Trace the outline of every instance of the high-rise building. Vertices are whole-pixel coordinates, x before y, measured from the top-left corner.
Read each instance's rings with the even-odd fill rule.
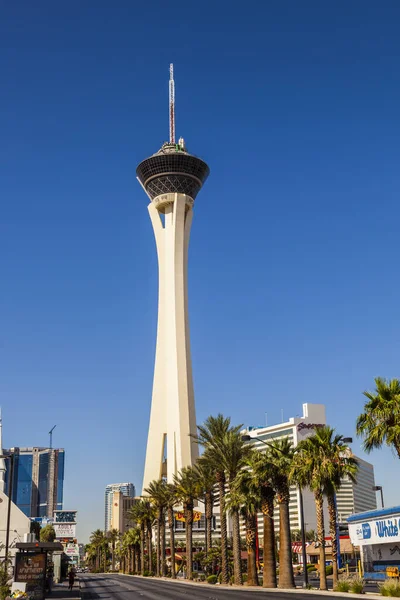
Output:
[[[111,504],[111,508],[110,529],[117,529],[121,533],[123,533],[133,526],[129,518],[129,511],[138,500],[139,502],[139,498],[129,497],[125,495],[120,491],[113,491],[113,499]]]
[[[251,427],[241,432],[254,438],[253,446],[260,451],[265,450],[264,442],[268,442],[286,437],[296,446],[302,440],[314,433],[315,429],[322,425],[326,425],[325,405],[306,403],[303,407],[303,415],[299,417],[292,417],[287,421],[274,425],[262,427]],[[352,483],[350,480],[344,479],[340,489],[337,494],[337,507],[339,520],[344,521],[348,515],[361,510],[371,510],[376,508],[376,496],[373,490],[374,480],[374,471],[372,465],[358,458],[360,467],[356,483]],[[317,530],[314,496],[310,490],[303,489],[304,523],[307,531]],[[289,511],[291,530],[301,529],[300,494],[297,486],[291,486],[290,491]],[[276,507],[274,517],[276,530],[279,531],[279,511]],[[258,517],[259,533],[263,532],[263,522],[262,515]]]
[[[196,422],[189,334],[187,275],[189,236],[192,223],[194,200],[209,174],[209,168],[204,161],[188,153],[183,138],[175,142],[175,95],[172,64],[170,70],[170,138],[157,153],[141,162],[137,168],[137,178],[150,200],[148,207],[156,241],[159,271],[158,326],[152,401],[144,474],[143,490],[153,481],[165,476],[169,482],[182,467],[192,465],[198,455],[198,447],[190,434],[196,434]]]
[[[360,458],[356,457],[358,461],[359,465],[356,482],[352,482],[349,478],[343,480],[341,486],[336,495],[338,518],[340,522],[345,522],[348,516],[365,511],[376,510],[377,506],[376,497],[376,493],[374,489],[375,484],[374,469],[373,465]]]
[[[64,449],[56,449],[41,447],[21,447],[10,450],[4,449],[5,455],[13,451],[15,455],[14,464],[14,473],[12,491],[12,500],[27,517],[52,517],[55,510],[63,508],[64,461],[65,457]],[[9,496],[10,482],[9,461],[6,460],[6,480],[5,491]]]
[[[114,498],[114,494],[120,492],[124,496],[131,498],[134,498],[135,494],[135,486],[131,483],[117,483],[115,484],[108,484],[105,489],[105,531],[108,531],[112,528],[111,525],[113,510]],[[116,524],[114,528],[117,528]]]

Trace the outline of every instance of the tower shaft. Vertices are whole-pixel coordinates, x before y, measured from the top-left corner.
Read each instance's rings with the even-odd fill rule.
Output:
[[[172,483],[173,477],[182,467],[192,465],[198,456],[198,447],[190,434],[196,434],[196,424],[189,331],[187,279],[188,249],[193,212],[192,208],[193,200],[189,196],[179,193],[169,193],[162,196],[162,210],[164,214],[164,222],[155,203],[151,202],[148,207],[156,242],[159,271],[159,298],[156,354],[151,411],[144,473],[143,490],[153,481],[163,477],[163,463],[165,447],[167,456],[167,480]]]

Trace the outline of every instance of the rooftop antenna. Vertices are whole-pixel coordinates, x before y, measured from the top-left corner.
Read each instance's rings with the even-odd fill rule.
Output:
[[[170,143],[175,145],[175,89],[174,78],[173,65],[171,62],[170,67],[169,92],[169,115]]]
[[[52,433],[56,426],[55,424],[49,432],[50,440],[50,449],[52,449]]]

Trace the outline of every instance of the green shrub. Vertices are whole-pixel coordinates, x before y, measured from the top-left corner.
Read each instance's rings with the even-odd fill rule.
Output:
[[[338,581],[336,586],[335,587],[334,591],[343,592],[348,592],[350,588],[350,583],[348,580],[344,579]]]
[[[350,583],[350,592],[358,594],[362,594],[363,593],[364,583],[362,579],[358,577],[353,579]]]
[[[217,575],[211,575],[206,578],[207,583],[214,585],[216,584],[218,579]]]
[[[248,579],[248,577],[246,573],[243,573],[242,575],[242,579],[243,583],[246,583]]]
[[[200,573],[199,575],[198,573],[198,580],[202,582],[206,581],[206,575],[204,573]]]
[[[192,578],[193,580],[197,580],[199,576],[198,572],[194,571],[196,572],[192,572]]]
[[[307,570],[308,572],[315,571],[317,570],[315,565],[313,564],[308,564],[307,566]]]
[[[400,583],[397,581],[392,580],[388,580],[383,583],[379,584],[380,592],[382,596],[399,597],[400,597]]]
[[[146,570],[144,570],[143,575],[144,577],[148,577],[152,575],[152,573],[150,571]]]
[[[326,566],[325,571],[327,576],[333,574],[333,566],[329,565],[330,566]]]

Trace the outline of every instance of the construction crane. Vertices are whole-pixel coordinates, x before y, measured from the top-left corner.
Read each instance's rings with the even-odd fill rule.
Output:
[[[49,432],[50,440],[50,449],[52,449],[52,440],[53,430],[54,430],[56,426],[55,424]]]
[[[175,144],[175,91],[174,76],[173,65],[171,62],[170,67],[169,92],[169,117],[170,139],[170,144]]]

